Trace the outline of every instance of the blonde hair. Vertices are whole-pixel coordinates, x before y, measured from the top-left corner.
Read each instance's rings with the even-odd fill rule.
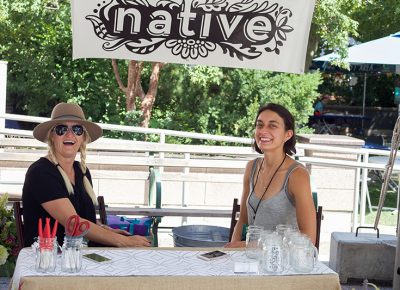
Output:
[[[90,141],[90,137],[85,128],[84,130],[84,139],[78,151],[80,152],[80,167],[83,174],[83,184],[85,189],[92,201],[94,205],[99,205],[97,200],[96,195],[91,184],[86,175],[87,168],[86,165],[86,146]],[[55,152],[54,142],[50,136],[52,130],[50,130],[47,137],[48,147],[48,157],[51,162],[55,164],[60,173],[64,180],[65,185],[69,194],[74,194],[73,186],[69,178],[66,173],[63,169],[59,164],[56,157]]]

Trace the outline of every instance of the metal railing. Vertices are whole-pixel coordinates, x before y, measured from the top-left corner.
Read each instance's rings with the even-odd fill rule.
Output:
[[[229,136],[215,135],[199,133],[176,131],[174,130],[158,129],[137,127],[133,126],[108,124],[96,123],[104,130],[117,131],[124,132],[159,135],[159,143],[165,143],[165,136],[181,137],[195,139],[214,140],[212,141],[228,142],[244,144],[251,144],[251,139],[249,138],[233,137]],[[4,119],[27,122],[36,123],[41,123],[49,120],[49,118],[29,116],[13,114],[0,114],[0,119]],[[28,137],[29,131],[25,132]]]
[[[385,166],[384,164],[373,163],[369,162],[369,155],[389,156],[390,151],[361,148],[349,148],[332,146],[309,144],[297,144],[296,148],[303,152],[307,150],[315,152],[353,154],[357,156],[357,161],[341,160],[329,158],[314,157],[306,156],[303,154],[298,155],[298,160],[303,163],[330,167],[349,168],[356,168],[355,192],[353,208],[353,214],[355,218],[360,214],[360,220],[359,224],[364,225],[365,221],[366,205],[368,189],[367,185],[368,175],[368,170],[384,170]],[[245,138],[186,132],[170,130],[146,128],[118,125],[97,123],[105,130],[146,134],[155,134],[159,136],[159,143],[161,147],[171,145],[165,143],[166,136],[180,137],[196,139],[210,140],[224,142],[229,142],[248,145],[252,142],[251,138]],[[49,120],[49,118],[9,114],[1,114],[0,119],[6,119],[26,122],[39,123]],[[31,131],[0,128],[0,134],[6,134],[17,135],[23,137],[32,138],[32,133]],[[169,151],[159,148],[159,159],[164,158],[164,152]],[[357,217],[353,220],[353,228],[356,228],[358,224]],[[393,171],[399,173],[400,171],[400,166],[395,166]],[[190,159],[191,153],[185,152],[185,159]],[[190,167],[185,167],[183,172],[188,172]],[[190,146],[188,145],[175,145],[178,146]],[[218,146],[209,146],[213,148]],[[358,206],[360,203],[360,211]]]

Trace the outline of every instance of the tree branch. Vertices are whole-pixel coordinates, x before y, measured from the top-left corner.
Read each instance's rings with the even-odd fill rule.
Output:
[[[143,69],[144,63],[142,62],[141,61],[138,65],[137,70],[137,74],[135,80],[135,90],[136,96],[139,96],[140,100],[143,100],[145,94],[141,84],[141,74]]]
[[[149,88],[141,103],[142,117],[143,119],[141,123],[141,127],[145,127],[146,128],[148,127],[151,115],[152,108],[154,104],[157,93],[160,72],[161,68],[165,65],[162,63],[157,62],[152,64],[152,73],[150,77],[149,86]]]
[[[117,81],[119,87],[125,94],[127,93],[127,89],[122,82],[120,76],[116,59],[112,59],[112,65],[115,77]]]

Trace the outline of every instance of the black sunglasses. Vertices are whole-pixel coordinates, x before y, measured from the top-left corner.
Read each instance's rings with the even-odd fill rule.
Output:
[[[61,124],[54,127],[53,130],[58,136],[62,136],[66,134],[70,128],[74,135],[79,136],[80,136],[84,133],[84,129],[82,125],[74,125],[70,127],[69,127],[66,125]]]

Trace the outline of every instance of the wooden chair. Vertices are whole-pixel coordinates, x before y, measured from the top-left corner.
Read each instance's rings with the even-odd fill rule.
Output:
[[[23,212],[22,201],[20,200],[18,201],[14,201],[13,204],[14,216],[16,224],[16,228],[17,240],[19,249],[25,248],[24,247],[24,239],[23,232],[24,234]],[[98,196],[97,201],[98,199],[99,206],[98,204],[98,209],[100,217],[100,220],[102,224],[107,224],[106,208],[103,196]]]
[[[313,199],[315,208],[316,210],[316,236],[315,247],[319,250],[320,239],[321,223],[323,217],[322,213],[323,207],[318,205],[318,195],[316,191],[313,191],[312,194]]]
[[[321,226],[321,222],[323,218],[322,212],[323,208],[322,206],[318,206],[316,214],[316,237],[315,246],[319,251],[320,238]]]
[[[230,228],[229,241],[231,241],[234,229],[237,222],[239,218],[240,210],[240,205],[238,204],[238,200],[236,197],[233,201],[233,205],[232,209],[231,220]]]
[[[99,196],[97,197],[98,205],[96,208],[98,210],[100,218],[100,222],[105,225],[107,225],[107,221],[106,206],[104,201],[104,197],[103,196]]]
[[[318,203],[316,193],[313,192],[313,197],[314,203],[317,209],[316,214],[316,237],[315,246],[319,251],[320,238],[321,226],[321,222],[323,218],[322,211],[323,211],[323,207],[322,206],[318,206]],[[233,202],[232,212],[231,217],[231,221],[230,230],[229,241],[231,241],[234,229],[235,226],[239,217],[240,211],[240,205],[238,204],[238,200],[236,197]]]
[[[24,239],[23,235],[24,229],[23,218],[23,214],[22,201],[14,201],[13,204],[14,216],[16,224],[17,243],[20,251],[23,247],[24,249]]]

